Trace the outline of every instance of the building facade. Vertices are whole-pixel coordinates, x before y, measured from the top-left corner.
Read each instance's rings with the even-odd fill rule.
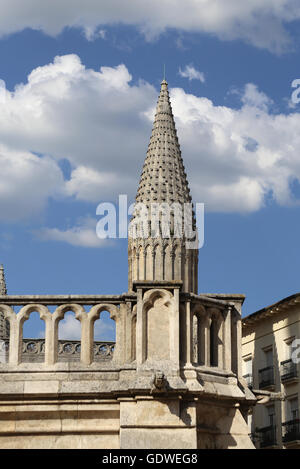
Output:
[[[191,208],[191,230],[178,237],[177,219],[171,215],[169,236],[164,236],[162,219],[159,214],[156,235],[146,231],[150,221],[149,214],[141,221],[140,212],[141,204],[151,211],[154,203],[167,204],[182,208],[191,201],[174,122],[166,80],[161,85],[152,134],[138,190],[135,209],[132,219],[132,227],[142,225],[143,231],[130,231],[128,244],[129,288],[127,293],[121,295],[7,296],[3,274],[0,301],[0,320],[2,335],[2,362],[0,366],[0,448],[7,448],[208,448],[254,448],[248,433],[246,416],[257,400],[242,377],[241,334],[241,312],[244,296],[237,294],[198,294],[197,278],[198,250],[194,245],[195,216]],[[98,343],[94,341],[94,324],[105,310],[116,323],[116,343]],[[81,341],[58,341],[58,324],[70,310],[81,324]],[[45,325],[45,339],[23,339],[23,325],[33,311],[38,312]]]
[[[300,294],[295,294],[259,311],[250,315],[243,319],[243,337],[242,344],[243,366],[243,376],[252,390],[264,390],[280,394],[273,399],[268,399],[266,404],[255,406],[253,414],[249,416],[249,424],[255,445],[259,448],[300,448],[299,395],[300,391],[298,358],[300,360]]]

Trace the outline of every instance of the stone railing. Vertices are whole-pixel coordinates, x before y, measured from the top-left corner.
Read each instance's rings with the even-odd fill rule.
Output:
[[[43,362],[45,357],[45,339],[23,339],[22,356],[22,362]],[[81,341],[77,340],[58,340],[58,361],[80,361],[81,347]],[[115,342],[94,341],[94,361],[109,360],[113,358],[113,354]]]
[[[28,338],[23,339],[22,352],[22,363],[40,363],[45,361],[45,339],[35,339]],[[81,347],[81,340],[58,340],[58,362],[75,361],[80,361]],[[115,342],[94,341],[94,361],[96,362],[104,360],[111,360],[113,357]],[[0,362],[4,363],[8,362],[9,353],[9,340],[0,341]]]
[[[135,363],[137,368],[142,367],[170,368],[172,366],[178,369],[183,364],[187,367],[202,367],[230,371],[240,375],[241,361],[240,351],[241,347],[240,313],[230,301],[203,295],[180,293],[181,284],[174,282],[135,282],[136,292],[113,296],[72,295],[68,296],[0,296],[0,315],[9,322],[10,338],[3,346],[10,349],[2,352],[1,367],[6,363],[12,368],[24,363],[42,362],[47,366],[59,365],[63,369],[62,362],[78,362],[84,366],[110,363],[119,365]],[[107,342],[103,343],[94,341],[94,325],[104,311],[108,312],[116,327],[116,344]],[[71,310],[81,325],[81,341],[59,340],[59,324]],[[23,339],[23,326],[33,312],[37,312],[41,320],[45,321],[45,339]]]
[[[0,296],[0,314],[9,321],[10,337],[1,342],[0,352],[2,356],[1,363],[7,362],[11,365],[17,365],[28,362],[43,362],[47,365],[53,365],[58,362],[79,361],[87,366],[94,362],[101,362],[110,360],[117,362],[131,358],[130,351],[126,354],[125,336],[126,330],[126,319],[130,319],[135,299],[135,295],[117,295],[113,296],[103,295],[89,295],[51,296]],[[110,342],[94,341],[94,324],[104,311],[108,311],[110,318],[115,321],[116,329],[116,342]],[[67,312],[73,312],[76,318],[81,324],[81,340],[58,340],[58,333],[59,322],[63,320]],[[23,339],[23,326],[25,321],[29,319],[31,312],[37,312],[45,324],[45,339]],[[127,352],[131,344],[127,343]],[[18,308],[18,312],[14,311]]]

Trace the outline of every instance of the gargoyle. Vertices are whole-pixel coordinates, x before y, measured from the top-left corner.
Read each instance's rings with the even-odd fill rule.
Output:
[[[157,371],[159,372],[155,372],[152,378],[150,383],[151,385],[150,394],[153,394],[153,392],[164,392],[166,389],[166,380],[165,376],[163,372]]]

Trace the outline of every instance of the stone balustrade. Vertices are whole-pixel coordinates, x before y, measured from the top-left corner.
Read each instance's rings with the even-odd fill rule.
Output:
[[[166,282],[147,291],[147,284],[137,284],[137,293],[111,296],[107,295],[31,296],[0,296],[0,312],[9,323],[10,337],[0,343],[0,361],[16,367],[22,363],[43,363],[49,366],[61,362],[80,362],[83,366],[110,361],[113,365],[136,362],[139,367],[151,363],[157,367],[161,367],[164,361],[175,364],[178,369],[182,365],[196,367],[215,368],[232,371],[237,374],[240,360],[237,328],[240,324],[240,315],[230,302],[217,298],[209,298],[203,295],[184,294],[179,298],[180,284]],[[94,324],[104,311],[108,312],[116,327],[116,342],[100,342],[94,340]],[[81,325],[81,340],[58,340],[59,323],[64,319],[67,312],[72,312]],[[45,321],[45,339],[27,339],[23,337],[23,326],[33,312],[37,312],[41,320]]]
[[[80,296],[76,295],[62,296],[38,295],[40,296],[0,296],[0,311],[9,323],[10,334],[9,339],[2,341],[2,355],[8,356],[8,362],[11,366],[26,362],[43,362],[47,365],[53,365],[60,361],[79,361],[83,364],[89,365],[93,362],[108,360],[119,362],[126,359],[125,346],[125,319],[132,307],[133,296],[117,295],[113,296],[91,295]],[[116,328],[116,342],[106,342],[94,341],[94,324],[103,311],[107,311],[115,322]],[[63,320],[67,312],[73,312],[76,318],[81,324],[81,340],[58,340],[58,333],[59,322]],[[23,325],[29,318],[32,312],[37,312],[41,320],[45,321],[45,339],[23,339]],[[14,310],[18,308],[18,313]]]

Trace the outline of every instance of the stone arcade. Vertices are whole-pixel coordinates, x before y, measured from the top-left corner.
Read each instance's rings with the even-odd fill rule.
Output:
[[[7,296],[3,269],[0,270],[0,336],[2,347],[0,369],[0,448],[183,448],[252,448],[245,416],[256,400],[241,376],[241,312],[244,296],[233,294],[198,294],[197,278],[198,264],[198,249],[188,249],[186,238],[176,239],[172,234],[170,238],[129,238],[128,247],[129,273],[129,292],[121,295]],[[161,85],[153,129],[136,199],[148,206],[153,202],[186,203],[191,201],[170,103],[167,83],[164,79]],[[107,310],[116,324],[116,343],[94,343],[94,322]],[[58,341],[58,325],[67,311],[72,311],[81,324],[81,341]],[[23,325],[33,311],[38,312],[45,325],[45,339],[23,339]]]

